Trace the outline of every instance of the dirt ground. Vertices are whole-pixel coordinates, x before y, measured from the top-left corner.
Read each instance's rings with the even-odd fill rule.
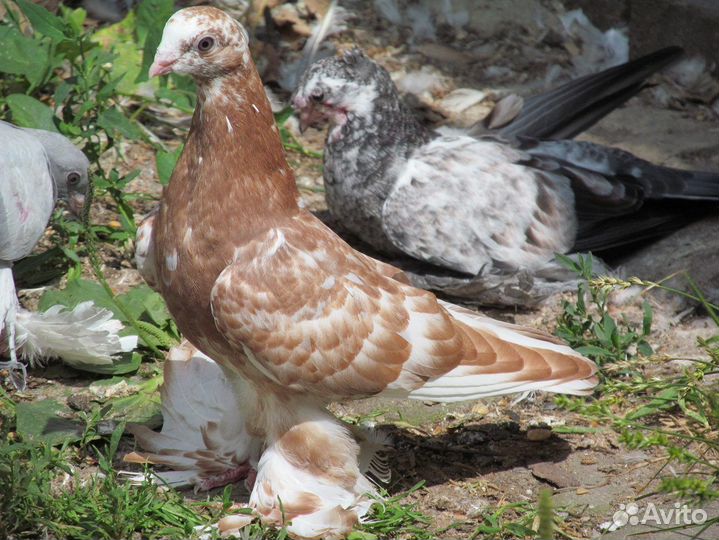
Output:
[[[343,417],[368,417],[393,440],[390,458],[394,477],[388,487],[390,493],[401,492],[424,479],[427,489],[412,495],[420,510],[433,517],[435,530],[463,521],[468,524],[446,530],[441,538],[467,538],[477,526],[474,521],[483,509],[508,502],[536,502],[540,489],[551,488],[555,503],[565,509],[565,531],[573,537],[618,539],[638,529],[629,526],[610,533],[601,528],[621,506],[653,491],[665,459],[648,451],[627,451],[612,431],[554,434],[540,426],[565,426],[567,432],[600,427],[585,418],[557,409],[551,396],[535,395],[515,404],[512,397],[457,405],[444,405],[373,400],[335,405],[332,410]],[[553,2],[466,2],[469,24],[460,29],[442,23],[421,39],[413,29],[386,21],[370,2],[354,1],[342,2],[349,15],[345,31],[329,38],[339,49],[357,44],[391,71],[401,87],[417,73],[429,74],[432,80],[409,98],[428,121],[441,123],[482,117],[497,98],[511,91],[526,96],[578,74],[573,62],[583,51],[581,40],[568,38],[555,19],[561,5]],[[586,139],[620,147],[654,162],[678,167],[719,170],[719,128],[716,91],[712,98],[678,85],[664,77],[657,88],[646,91],[586,133]],[[659,353],[677,356],[697,355],[694,345],[697,336],[708,337],[713,332],[708,319],[690,309],[677,313],[677,305],[652,299],[656,315],[652,343]],[[91,379],[57,365],[46,371],[32,371],[30,396],[66,398],[88,393]],[[131,184],[134,190],[159,196],[152,152],[144,146],[122,146],[123,158],[113,154],[105,159],[121,161],[123,170],[142,169],[141,175]],[[321,160],[289,153],[304,198],[313,211],[323,209]],[[490,315],[551,330],[562,299],[552,297],[537,311],[491,310]],[[116,250],[105,254],[107,272],[117,293],[141,282],[128,254]],[[467,113],[442,113],[441,99],[456,88],[475,88],[489,96]],[[299,139],[309,149],[321,151],[325,133],[311,130]],[[615,308],[638,318],[640,300],[631,297],[618,300]],[[93,210],[93,221],[105,222],[115,218],[100,202]],[[670,507],[674,502],[654,496],[641,500]],[[30,305],[41,291],[26,291],[23,300]],[[670,539],[672,534],[652,533],[641,538]],[[706,538],[719,538],[719,530],[705,533]],[[152,203],[142,203],[137,211],[148,211]],[[246,496],[238,486],[236,493],[238,500]],[[719,505],[705,510],[716,516]]]

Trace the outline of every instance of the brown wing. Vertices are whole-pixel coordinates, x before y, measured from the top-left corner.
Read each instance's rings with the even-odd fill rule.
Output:
[[[425,387],[432,399],[443,401],[478,395],[504,393],[533,388],[582,393],[593,386],[593,364],[553,338],[512,325],[477,316],[449,304],[443,307],[433,294],[395,281],[392,267],[381,265],[351,248],[311,215],[295,216],[285,225],[271,229],[237,251],[236,262],[224,270],[214,285],[211,304],[218,329],[233,346],[246,352],[251,362],[277,384],[328,399],[366,396],[380,393],[413,397],[416,390]],[[462,374],[470,375],[471,386],[467,389]],[[576,379],[584,381],[579,386],[568,384]]]
[[[217,326],[225,337],[236,347],[250,349],[253,363],[270,378],[284,386],[329,397],[346,397],[378,394],[388,387],[410,390],[456,366],[464,355],[465,338],[431,293],[407,286],[389,277],[401,272],[354,251],[312,216],[304,215],[293,219],[287,226],[273,229],[238,251],[236,261],[220,275],[213,290],[211,303]]]

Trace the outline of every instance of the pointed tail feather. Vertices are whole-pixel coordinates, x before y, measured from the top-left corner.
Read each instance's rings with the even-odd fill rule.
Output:
[[[573,80],[549,92],[526,99],[520,112],[511,123],[499,131],[502,136],[509,139],[523,137],[559,139],[572,138],[590,127],[644,88],[646,81],[651,75],[677,60],[684,54],[680,47],[668,47],[626,63],[603,71]]]
[[[482,360],[481,364],[470,359],[443,376],[433,379],[409,394],[410,398],[415,399],[448,402],[478,399],[492,396],[536,390],[579,395],[590,394],[597,383],[596,365],[554,337],[540,331],[494,320],[446,302],[441,302],[465,331],[477,351],[477,360]],[[486,364],[487,355],[497,359],[492,363]]]

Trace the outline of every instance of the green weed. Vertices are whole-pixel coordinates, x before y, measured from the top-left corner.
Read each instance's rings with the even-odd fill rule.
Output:
[[[663,451],[667,457],[664,466],[657,474],[655,491],[696,503],[719,499],[719,385],[715,377],[719,372],[719,334],[709,339],[697,341],[697,357],[679,372],[660,377],[647,376],[647,368],[673,359],[653,355],[650,348],[642,346],[650,332],[651,311],[645,301],[644,327],[639,331],[623,321],[616,322],[608,313],[607,300],[612,291],[638,286],[646,290],[659,289],[686,297],[698,303],[719,328],[718,307],[709,302],[690,277],[686,276],[687,291],[636,278],[625,280],[592,274],[591,256],[569,264],[585,281],[579,286],[577,303],[565,302],[558,332],[564,338],[579,344],[583,338],[592,343],[591,348],[576,347],[600,362],[603,377],[599,396],[595,399],[572,398],[558,395],[556,402],[563,407],[598,420],[620,433],[622,442],[630,448],[653,448]],[[672,476],[661,474],[670,465],[682,471]],[[708,528],[719,523],[719,517],[707,521],[703,527]],[[585,294],[591,298],[591,310],[583,301]]]

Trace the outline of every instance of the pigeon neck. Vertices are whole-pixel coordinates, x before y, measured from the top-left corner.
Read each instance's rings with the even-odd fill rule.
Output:
[[[368,115],[350,115],[339,139],[353,145],[363,141],[372,143],[378,151],[390,152],[395,157],[408,157],[411,152],[431,139],[431,132],[421,124],[412,112],[401,100],[399,96],[395,94],[389,96],[377,98],[374,103],[372,112]]]
[[[293,172],[287,163],[282,144],[272,111],[259,77],[251,60],[247,64],[220,78],[198,82],[198,101],[184,154],[197,169],[194,180],[202,183],[201,196],[207,199],[215,198],[220,206],[230,200],[237,215],[255,216],[259,219],[296,212],[298,195]]]

